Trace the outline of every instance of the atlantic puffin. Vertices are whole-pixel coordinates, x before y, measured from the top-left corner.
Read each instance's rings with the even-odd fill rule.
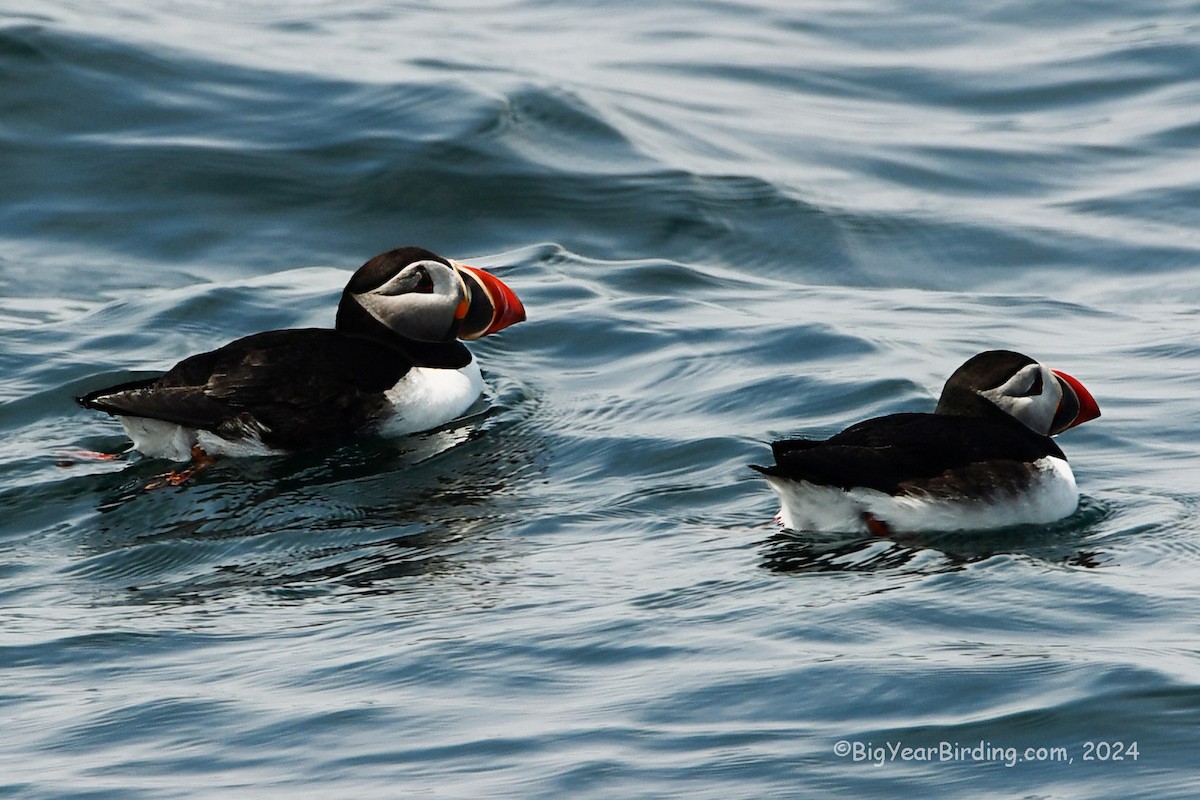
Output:
[[[792,439],[772,443],[775,465],[751,467],[764,475],[781,501],[780,523],[795,531],[863,532],[880,535],[906,531],[989,529],[1021,524],[1044,524],[1071,515],[1078,506],[1078,489],[1066,457],[1051,437],[1101,415],[1095,399],[1078,380],[1020,353],[994,349],[972,357],[948,378],[933,413],[898,413],[861,421],[826,440]]]
[[[148,456],[183,461],[220,456],[254,456],[296,451],[333,442],[369,428],[397,436],[430,429],[460,417],[479,397],[484,386],[478,362],[460,341],[487,336],[525,319],[525,309],[515,293],[494,275],[416,247],[402,247],[374,256],[353,273],[339,300],[334,329],[307,328],[269,331],[244,337],[217,349],[186,358],[161,376],[104,388],[76,398],[79,405],[118,417],[135,449]]]

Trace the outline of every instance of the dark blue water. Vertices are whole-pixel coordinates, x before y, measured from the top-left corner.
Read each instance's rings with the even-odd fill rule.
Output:
[[[1200,416],[1200,6],[1193,2],[1037,4],[703,2],[254,3],[52,2],[0,8],[0,797],[43,798],[302,797],[1192,797],[1200,723],[1200,459],[1195,448]],[[146,491],[165,461],[79,461],[77,449],[122,450],[126,440],[115,421],[74,407],[73,394],[150,372],[258,329],[328,325],[349,269],[397,244],[418,244],[496,271],[523,297],[530,321],[474,345],[489,385],[488,400],[460,424],[398,442],[365,440],[302,456],[220,463],[183,487]],[[770,438],[827,435],[867,415],[930,408],[945,377],[972,353],[993,347],[1017,348],[1078,377],[1096,394],[1105,416],[1061,437],[1084,496],[1078,513],[1051,527],[869,540],[779,533],[773,496],[746,464],[763,460]]]

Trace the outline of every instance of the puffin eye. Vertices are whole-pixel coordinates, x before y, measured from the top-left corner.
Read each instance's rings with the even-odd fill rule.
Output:
[[[1033,374],[1033,377],[1028,388],[1015,396],[1030,397],[1040,395],[1043,390],[1043,378],[1041,369],[1036,369]]]
[[[415,291],[421,293],[433,293],[434,289],[434,281],[425,267],[419,267],[417,270],[418,280]]]

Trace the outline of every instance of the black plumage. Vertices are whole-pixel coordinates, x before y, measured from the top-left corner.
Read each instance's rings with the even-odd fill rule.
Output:
[[[775,477],[837,487],[848,490],[857,487],[871,488],[893,495],[920,489],[926,492],[939,493],[966,490],[968,494],[1003,488],[1020,489],[1029,480],[1029,464],[1045,456],[1066,458],[1051,438],[1040,435],[988,403],[993,413],[982,416],[916,413],[893,414],[860,422],[825,440],[792,439],[772,443],[776,465],[752,467],[760,472]],[[987,468],[965,471],[971,465],[987,464]]]
[[[328,329],[293,329],[253,334],[212,351],[188,357],[162,376],[103,389],[78,398],[80,405],[112,414],[160,420],[215,433],[228,440],[254,435],[269,447],[290,450],[344,436],[367,426],[385,404],[384,393],[411,369],[413,362],[397,349]]]

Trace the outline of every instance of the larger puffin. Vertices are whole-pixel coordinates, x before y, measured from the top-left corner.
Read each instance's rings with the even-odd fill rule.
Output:
[[[1079,381],[1020,353],[994,349],[972,357],[948,378],[934,413],[897,413],[860,422],[826,440],[793,439],[773,442],[774,466],[752,466],[763,475],[781,500],[780,522],[792,530],[865,532],[881,535],[902,531],[988,529],[1021,524],[1044,524],[1071,515],[1078,506],[1078,489],[1066,457],[1051,437],[1101,415],[1095,399]]]
[[[341,296],[334,329],[288,329],[252,334],[212,351],[188,357],[161,376],[108,387],[77,398],[79,405],[118,417],[137,450],[148,456],[184,461],[200,457],[262,455],[294,451],[335,441],[369,428],[396,435],[435,428],[463,414],[481,394],[483,384],[478,362],[461,342],[492,334],[525,319],[525,311],[514,291],[493,275],[417,247],[403,247],[374,256],[352,275]]]

